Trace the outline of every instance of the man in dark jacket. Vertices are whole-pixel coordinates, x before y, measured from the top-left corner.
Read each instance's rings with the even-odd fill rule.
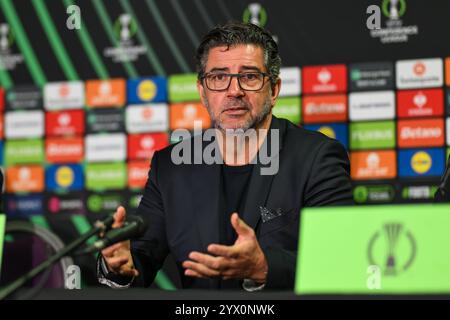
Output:
[[[149,226],[144,236],[137,240],[121,242],[103,250],[98,265],[99,281],[112,287],[147,286],[151,284],[169,252],[175,258],[184,288],[225,289],[243,289],[250,291],[265,289],[292,289],[294,285],[300,211],[302,207],[350,204],[352,200],[348,155],[340,143],[319,133],[308,131],[271,114],[281,88],[279,73],[281,61],[276,43],[268,32],[253,24],[229,23],[213,29],[204,37],[197,51],[198,87],[202,102],[208,111],[213,125],[213,134],[204,133],[155,153],[143,197],[136,213],[148,218]],[[114,227],[121,227],[125,218],[125,210],[120,206],[115,215]],[[240,149],[227,142],[236,138]]]

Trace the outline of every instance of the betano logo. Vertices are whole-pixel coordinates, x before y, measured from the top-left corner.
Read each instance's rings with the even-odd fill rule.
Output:
[[[430,119],[424,120],[399,120],[397,125],[398,133],[398,143],[399,147],[404,148],[428,146],[440,146],[444,145],[444,119]]]
[[[75,137],[71,138],[46,138],[46,158],[49,163],[75,163],[83,161],[84,151],[84,142],[82,137]]]
[[[347,95],[327,95],[325,96],[305,96],[303,102],[303,115],[305,123],[336,122],[343,122],[347,120]]]

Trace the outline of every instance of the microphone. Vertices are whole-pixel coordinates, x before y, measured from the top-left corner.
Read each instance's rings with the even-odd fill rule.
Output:
[[[104,237],[96,241],[91,245],[81,251],[79,254],[88,254],[96,252],[101,250],[109,246],[122,241],[140,237],[144,234],[147,228],[147,222],[140,216],[128,216],[122,227],[113,229],[105,233]]]
[[[450,183],[449,179],[450,175],[450,155],[447,162],[445,173],[442,177],[442,178],[441,182],[437,191],[435,195],[435,202],[446,202],[450,201],[448,192],[450,188]]]

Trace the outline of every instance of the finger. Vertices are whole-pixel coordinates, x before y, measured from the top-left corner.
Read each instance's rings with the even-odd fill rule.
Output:
[[[201,278],[206,278],[206,277],[199,273],[195,271],[190,269],[186,269],[184,273],[187,276]]]
[[[113,257],[115,252],[116,251],[120,249],[123,245],[124,244],[120,242],[120,243],[115,244],[108,247],[102,250],[101,253],[103,256],[104,257]]]
[[[128,257],[113,257],[111,258],[107,258],[106,261],[107,265],[112,269],[117,269],[124,265],[124,264],[128,263],[129,260]]]
[[[127,268],[125,269],[121,269],[119,272],[120,275],[131,277],[135,277],[139,276],[139,273],[137,269],[131,268]]]
[[[226,258],[220,257],[214,257],[210,255],[197,252],[191,252],[188,257],[192,260],[202,264],[208,267],[208,268],[220,271],[225,270],[228,268],[228,262]]]
[[[205,277],[218,277],[220,274],[220,272],[216,270],[211,269],[204,265],[203,264],[187,260],[188,261],[183,262],[183,267],[186,269],[190,269],[204,276]]]
[[[112,226],[112,228],[118,228],[122,226],[125,220],[126,216],[126,212],[124,207],[123,206],[119,206],[116,211],[114,215],[114,222]]]
[[[219,256],[230,258],[236,258],[239,256],[239,252],[237,250],[235,246],[228,246],[216,244],[210,244],[207,249],[209,253]]]
[[[233,213],[231,217],[231,223],[233,227],[238,235],[247,236],[249,236],[253,234],[253,229],[246,224],[242,219],[240,219],[237,213]]]

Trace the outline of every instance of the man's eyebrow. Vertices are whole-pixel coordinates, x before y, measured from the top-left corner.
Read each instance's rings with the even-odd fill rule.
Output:
[[[261,72],[260,68],[259,68],[255,66],[243,66],[239,69],[246,70],[253,70]]]
[[[208,73],[222,71],[227,71],[230,69],[226,67],[222,68],[216,68],[218,67],[214,68],[213,68],[209,71],[208,72]]]

